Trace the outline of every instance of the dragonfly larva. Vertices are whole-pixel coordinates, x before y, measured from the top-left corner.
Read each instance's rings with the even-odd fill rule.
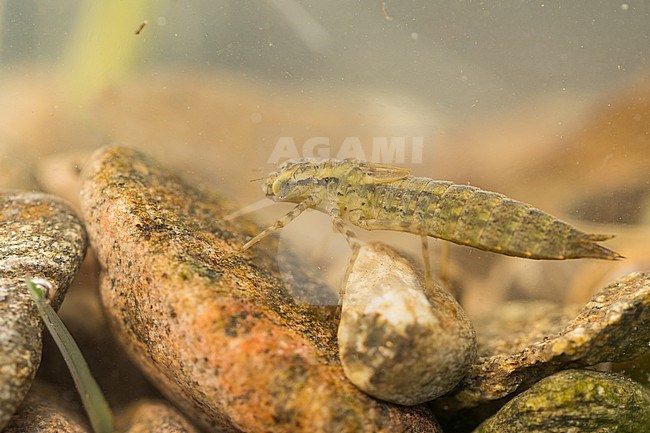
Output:
[[[310,159],[299,159],[286,162],[265,178],[263,189],[267,197],[275,201],[299,203],[296,207],[273,225],[247,242],[243,248],[247,249],[271,233],[280,229],[309,207],[330,214],[335,226],[353,245],[356,241],[354,235],[345,225],[343,217],[353,225],[369,230],[390,230],[408,232],[422,236],[426,261],[426,236],[435,237],[463,245],[507,255],[535,259],[561,260],[578,258],[619,259],[621,255],[596,243],[612,238],[612,235],[588,234],[530,205],[507,197],[499,193],[482,190],[473,186],[455,184],[451,182],[411,176],[409,170],[387,165],[370,163],[352,159],[341,160],[329,159],[319,161]]]

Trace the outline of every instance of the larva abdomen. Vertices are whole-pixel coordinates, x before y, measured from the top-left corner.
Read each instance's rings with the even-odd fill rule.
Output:
[[[530,205],[509,198],[501,194],[482,190],[475,187],[450,184],[441,195],[431,194],[427,203],[421,203],[427,207],[420,212],[425,233],[430,236],[481,249],[508,255],[536,259],[552,259],[587,258],[614,259],[622,257],[614,252],[597,244],[596,241],[608,239],[612,236],[586,234],[574,228],[570,225]],[[432,186],[439,189],[439,185]]]

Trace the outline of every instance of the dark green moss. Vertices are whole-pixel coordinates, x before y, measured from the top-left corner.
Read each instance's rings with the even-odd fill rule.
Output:
[[[569,370],[558,373],[543,380],[509,402],[494,416],[484,422],[474,433],[556,433],[571,431],[582,432],[592,432],[645,433],[650,432],[650,392],[637,383],[616,374],[584,370]]]

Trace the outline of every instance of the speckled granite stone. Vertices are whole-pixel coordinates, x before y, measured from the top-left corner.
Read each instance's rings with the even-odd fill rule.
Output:
[[[0,429],[4,427],[23,399],[29,388],[40,363],[42,343],[42,322],[25,283],[26,277],[45,278],[53,284],[53,290],[47,295],[53,308],[58,308],[84,256],[86,247],[86,237],[83,225],[68,205],[58,198],[46,194],[15,192],[0,192]]]
[[[242,254],[240,248],[260,228],[244,220],[223,221],[222,216],[235,210],[235,206],[208,190],[191,185],[136,151],[118,147],[110,147],[99,150],[84,171],[82,205],[90,237],[104,271],[101,284],[102,296],[112,327],[129,354],[168,398],[176,403],[187,415],[210,431],[237,432],[438,432],[439,427],[429,411],[422,407],[405,408],[377,401],[358,390],[347,380],[339,363],[336,341],[337,322],[333,308],[304,305],[289,294],[278,271],[277,242],[271,239]],[[315,282],[298,269],[293,278],[311,295],[329,288]],[[299,260],[290,257],[283,266],[299,266]]]

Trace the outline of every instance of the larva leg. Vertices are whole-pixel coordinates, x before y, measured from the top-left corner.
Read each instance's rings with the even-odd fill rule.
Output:
[[[332,219],[333,224],[336,230],[343,235],[351,248],[354,249],[356,245],[360,245],[360,242],[355,233],[348,227],[340,216],[333,212],[330,215]]]
[[[440,256],[439,280],[441,286],[455,298],[459,300],[462,294],[462,287],[452,286],[451,279],[450,245],[446,242],[442,242],[440,246],[439,255]]]
[[[345,223],[337,213],[331,211],[330,215],[335,229],[341,233],[345,238],[352,251],[352,252],[339,292],[339,297],[338,312],[340,313],[342,299],[344,294],[344,291],[346,286],[354,264],[358,256],[361,245],[360,241],[356,235]]]
[[[433,281],[431,269],[429,248],[428,239],[428,235],[419,231],[421,231],[416,225],[403,221],[379,220],[370,220],[360,219],[356,222],[359,226],[367,230],[391,230],[407,232],[416,234],[420,232],[425,280],[425,288],[427,290],[433,286]]]
[[[241,247],[243,252],[260,241],[269,235],[281,229],[300,215],[305,210],[315,205],[317,200],[313,198],[308,198],[300,203],[285,215],[276,221],[276,223],[264,230],[247,242]]]
[[[440,280],[444,287],[450,288],[450,250],[448,242],[442,242],[440,250]]]
[[[420,234],[422,249],[422,254],[424,267],[425,283],[425,289],[427,290],[433,287],[432,275],[430,265],[430,258],[429,249],[428,236],[424,234]]]
[[[428,239],[428,235],[420,232],[420,228],[416,225],[407,222],[401,221],[369,220],[359,219],[356,224],[367,230],[392,230],[420,234],[421,239],[423,262],[424,260],[425,288],[428,289],[433,286],[433,276],[431,269]],[[442,243],[440,253],[440,265],[439,282],[448,292],[455,295],[450,284],[449,245],[445,242]]]

